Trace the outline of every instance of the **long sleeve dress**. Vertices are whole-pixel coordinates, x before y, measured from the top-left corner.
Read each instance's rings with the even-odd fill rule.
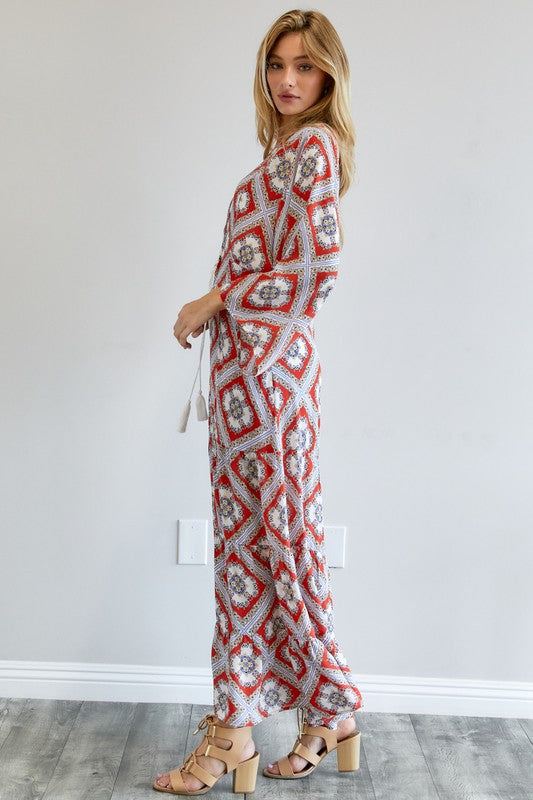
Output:
[[[208,439],[214,535],[214,582],[216,619],[211,651],[215,714],[233,726],[252,725],[281,710],[305,706],[309,723],[333,728],[362,705],[362,698],[335,636],[329,569],[325,556],[319,457],[321,367],[315,341],[314,318],[336,282],[339,262],[339,154],[336,139],[328,127],[309,125],[298,131],[238,183],[229,205],[219,257],[211,284],[219,287],[225,307],[210,319],[209,435]]]

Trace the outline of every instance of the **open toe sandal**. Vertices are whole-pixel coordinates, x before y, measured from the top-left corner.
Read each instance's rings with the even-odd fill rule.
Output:
[[[214,776],[198,764],[196,750],[189,754],[183,766],[173,769],[169,773],[170,787],[162,787],[155,781],[152,787],[159,791],[175,794],[192,796],[206,793],[223,775],[233,771],[233,793],[254,792],[259,761],[259,752],[255,751],[254,755],[244,761],[239,760],[246,743],[251,739],[252,725],[239,728],[224,727],[215,723],[220,721],[215,714],[205,714],[194,733],[207,727],[207,731],[204,735],[208,742],[205,750],[201,755],[212,756],[225,762],[225,772],[218,776]],[[183,778],[184,771],[192,774],[206,785],[197,790],[190,790],[186,788]],[[215,736],[229,740],[233,743],[228,750],[218,747],[209,738]]]
[[[360,743],[360,731],[355,731],[341,741],[337,741],[336,731],[324,726],[311,726],[304,721],[305,709],[302,709],[302,721],[297,707],[298,723],[298,735],[290,753],[278,760],[279,774],[269,771],[267,766],[263,770],[263,775],[270,778],[285,779],[298,779],[309,775],[328,753],[333,750],[337,750],[337,763],[339,772],[355,771],[359,769]],[[326,743],[316,754],[301,742],[301,737],[306,734],[322,737]],[[292,754],[298,754],[311,763],[300,771],[294,773],[289,757]]]

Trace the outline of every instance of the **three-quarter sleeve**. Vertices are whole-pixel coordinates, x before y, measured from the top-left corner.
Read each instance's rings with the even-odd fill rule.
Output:
[[[220,290],[222,300],[237,325],[239,365],[245,375],[259,375],[282,357],[300,331],[310,325],[332,289],[337,279],[340,253],[339,218],[339,151],[333,135],[322,127],[308,125],[302,131],[302,138],[287,177],[282,206],[277,216],[272,239],[270,268],[263,272],[254,272],[237,278]]]

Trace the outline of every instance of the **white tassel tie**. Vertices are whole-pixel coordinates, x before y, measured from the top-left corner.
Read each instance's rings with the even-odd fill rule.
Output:
[[[202,383],[201,368],[205,334],[209,322],[205,322],[202,333],[202,338],[200,350],[199,363],[188,400],[180,418],[178,432],[185,432],[191,408],[191,399],[198,374],[200,377],[199,392],[196,401],[197,420],[204,421],[208,420],[208,412],[206,402],[202,392]],[[219,259],[212,269],[209,281],[209,286],[211,290],[215,285],[216,275],[220,262],[220,254]]]
[[[202,393],[202,378],[201,371],[205,332],[207,328],[207,323],[205,323],[202,333],[202,338],[198,365],[191,390],[188,400],[179,421],[178,432],[185,432],[186,430],[191,408],[191,400],[198,375],[200,378],[199,390],[196,402],[197,420],[204,421],[208,419],[208,413],[205,399]]]

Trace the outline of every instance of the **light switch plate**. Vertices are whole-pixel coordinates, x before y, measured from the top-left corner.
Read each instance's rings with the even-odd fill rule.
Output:
[[[179,519],[178,546],[178,564],[207,564],[207,520]]]
[[[336,568],[341,568],[345,566],[345,553],[346,531],[346,526],[325,526],[324,528],[326,557],[329,567]]]

